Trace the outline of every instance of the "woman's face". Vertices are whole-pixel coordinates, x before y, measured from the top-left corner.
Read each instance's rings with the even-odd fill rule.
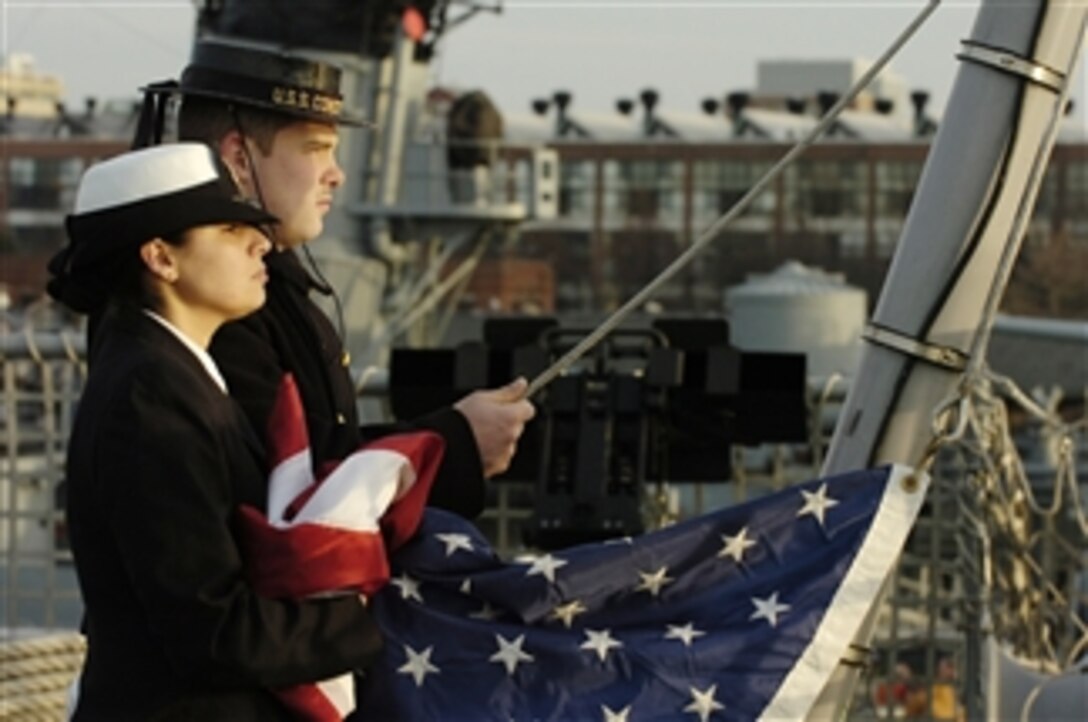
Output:
[[[174,298],[189,314],[198,315],[207,320],[223,322],[243,317],[260,308],[264,304],[267,274],[263,260],[271,245],[267,237],[254,227],[242,224],[224,224],[197,227],[186,232],[180,245],[170,247],[176,279],[171,285]]]

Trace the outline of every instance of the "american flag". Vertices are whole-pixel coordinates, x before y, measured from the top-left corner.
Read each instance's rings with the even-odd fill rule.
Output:
[[[444,451],[443,439],[430,431],[391,435],[362,446],[339,462],[326,464],[319,475],[314,474],[302,402],[292,375],[287,374],[281,382],[268,431],[267,442],[271,470],[266,510],[243,506],[237,510],[247,574],[256,591],[264,596],[298,598],[336,594],[371,595],[389,581],[388,553],[413,536]],[[282,703],[300,719],[309,722],[339,722],[356,707],[353,679],[349,673],[334,678],[275,690]]]
[[[363,720],[636,722],[643,720],[803,720],[852,640],[898,555],[919,510],[928,480],[912,470],[894,466],[819,479],[635,538],[583,545],[514,562],[502,561],[470,522],[440,511],[427,509],[417,535],[392,556],[392,581],[371,601],[387,639],[382,659],[364,678],[357,709]]]

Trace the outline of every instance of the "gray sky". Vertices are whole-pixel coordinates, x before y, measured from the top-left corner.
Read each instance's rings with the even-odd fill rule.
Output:
[[[619,96],[634,96],[645,87],[656,87],[667,109],[696,111],[700,99],[754,86],[756,60],[767,58],[820,59],[860,57],[875,59],[924,4],[924,0],[507,0],[503,14],[481,14],[448,34],[433,68],[439,82],[461,87],[485,89],[505,111],[527,112],[530,100],[563,88],[573,93],[575,109],[609,111]],[[128,97],[144,82],[175,76],[188,55],[195,13],[190,0],[0,0],[1,51],[32,53],[40,71],[59,75],[65,83],[69,104],[80,105],[85,96]],[[969,35],[978,6],[977,0],[946,1],[891,65],[910,87],[930,90],[936,108],[944,107],[956,70],[959,41]],[[1084,60],[1073,93],[1080,118],[1086,91]]]

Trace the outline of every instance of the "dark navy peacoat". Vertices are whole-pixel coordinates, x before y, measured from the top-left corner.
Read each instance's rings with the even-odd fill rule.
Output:
[[[319,680],[367,666],[381,649],[381,636],[372,618],[356,597],[298,601],[257,597],[246,581],[235,518],[240,503],[264,509],[267,477],[260,444],[237,405],[214,382],[194,354],[157,321],[134,309],[109,316],[96,334],[91,370],[72,433],[67,466],[67,515],[76,568],[86,608],[84,625],[89,645],[74,722],[145,720],[253,721],[291,719],[267,689]]]

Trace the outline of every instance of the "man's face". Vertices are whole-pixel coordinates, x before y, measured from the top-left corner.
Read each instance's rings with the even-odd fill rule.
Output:
[[[250,140],[250,153],[260,190],[266,209],[281,220],[275,230],[275,245],[285,248],[297,247],[317,237],[323,229],[324,217],[330,209],[335,189],[343,183],[345,176],[335,157],[335,152],[338,142],[338,131],[334,125],[312,122],[298,122],[285,127],[275,135],[270,153],[265,154]]]

